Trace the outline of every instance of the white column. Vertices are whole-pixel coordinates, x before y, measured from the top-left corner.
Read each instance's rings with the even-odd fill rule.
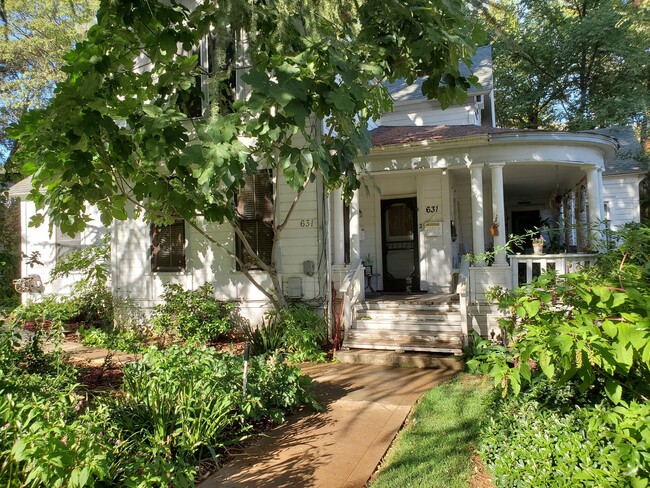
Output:
[[[492,186],[492,213],[498,225],[498,233],[494,238],[494,246],[496,253],[494,263],[495,266],[507,266],[506,253],[505,247],[506,241],[505,212],[504,192],[503,183],[503,168],[506,163],[495,163],[490,165]]]
[[[598,181],[599,199],[600,203],[599,207],[600,217],[601,222],[605,219],[604,204],[604,195],[603,176],[604,168],[598,166],[598,177],[597,175]]]
[[[333,245],[333,265],[344,265],[344,253],[345,255],[344,244],[344,218],[342,192],[340,188],[336,188],[330,194],[331,215],[333,231],[332,241]]]
[[[472,164],[470,167],[472,202],[471,208],[472,212],[472,225],[473,253],[477,255],[485,253],[484,228],[484,205],[483,184],[482,180],[483,168],[483,164]],[[482,266],[485,262],[482,260],[476,263],[476,266]]]
[[[601,234],[597,231],[602,224],[602,199],[600,196],[600,188],[598,167],[594,166],[582,169],[587,173],[587,197],[589,208],[588,218],[589,220],[589,247],[593,248]]]
[[[360,199],[359,190],[355,190],[350,205],[350,223],[349,221],[350,229],[350,265],[355,266],[361,261],[360,239]]]

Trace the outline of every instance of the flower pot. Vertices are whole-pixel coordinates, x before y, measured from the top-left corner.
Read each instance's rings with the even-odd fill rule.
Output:
[[[543,243],[537,244],[534,243],[533,245],[533,249],[534,255],[542,255],[543,253],[544,245]]]

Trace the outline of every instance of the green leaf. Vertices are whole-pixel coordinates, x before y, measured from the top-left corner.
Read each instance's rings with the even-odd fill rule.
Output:
[[[608,397],[616,404],[620,403],[622,397],[623,389],[622,385],[618,382],[612,379],[607,379],[605,383],[605,390]]]
[[[609,320],[605,320],[602,324],[602,328],[605,333],[611,338],[615,338],[618,332],[618,328],[617,327],[613,322]]]
[[[535,300],[531,301],[524,301],[523,305],[529,317],[535,317],[539,311],[541,305],[539,300]]]

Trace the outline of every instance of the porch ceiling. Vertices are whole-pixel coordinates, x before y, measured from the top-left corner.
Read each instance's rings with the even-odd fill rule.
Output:
[[[515,198],[525,199],[541,193],[546,194],[552,192],[559,184],[559,191],[562,192],[571,188],[577,184],[586,174],[575,166],[553,165],[549,164],[542,166],[534,166],[512,165],[508,164],[503,168],[504,184],[504,193],[511,198]],[[486,172],[489,179],[489,171]]]

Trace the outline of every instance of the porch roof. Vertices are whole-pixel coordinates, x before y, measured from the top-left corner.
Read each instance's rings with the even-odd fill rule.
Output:
[[[510,133],[520,131],[516,129],[498,128],[487,126],[469,125],[447,126],[381,126],[371,131],[372,143],[374,147],[403,144],[407,144],[415,142],[428,141],[444,140],[500,133]]]

